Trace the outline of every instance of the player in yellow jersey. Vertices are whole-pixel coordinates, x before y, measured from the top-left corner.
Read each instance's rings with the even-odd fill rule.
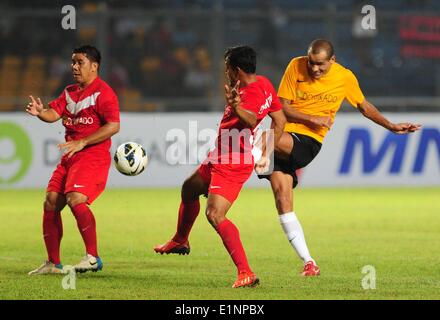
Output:
[[[273,191],[281,225],[290,243],[304,263],[303,276],[315,276],[320,274],[320,270],[309,252],[301,225],[293,210],[293,195],[291,189],[297,185],[297,177],[295,171],[306,166],[313,160],[320,150],[324,138],[333,123],[336,113],[345,99],[368,119],[397,134],[404,134],[416,131],[420,128],[420,124],[406,123],[393,123],[386,119],[370,102],[365,99],[355,76],[352,72],[336,62],[333,46],[328,40],[318,39],[311,42],[306,56],[299,57],[292,59],[286,69],[280,84],[278,92],[287,121],[284,132],[275,148],[274,171],[268,176],[258,176],[269,179]]]

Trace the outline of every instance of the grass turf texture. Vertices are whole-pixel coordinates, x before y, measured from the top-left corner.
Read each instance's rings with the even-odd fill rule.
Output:
[[[204,217],[205,199],[201,201],[201,212],[195,224],[190,240],[192,250],[189,256],[159,255],[153,252],[153,246],[168,240],[175,232],[179,199],[179,189],[165,190],[108,190],[91,206],[97,220],[99,252],[104,262],[103,272],[80,274],[76,280],[76,290],[63,290],[61,284],[63,276],[44,276],[28,277],[27,272],[39,266],[46,257],[41,231],[42,204],[44,196],[44,190],[1,190],[0,198],[0,299],[254,299],[440,299],[440,281],[438,275],[440,239],[440,188],[364,189],[299,189],[295,191],[295,210],[303,226],[311,252],[321,267],[321,276],[316,278],[303,278],[299,276],[302,265],[285,238],[278,221],[270,189],[244,189],[228,216],[238,227],[251,266],[262,282],[257,288],[231,289],[236,276],[235,268],[219,237]],[[63,213],[64,233],[61,252],[63,265],[77,263],[84,253],[83,243],[72,214],[66,208]],[[376,267],[376,290],[365,290],[361,288],[362,268],[365,264]]]

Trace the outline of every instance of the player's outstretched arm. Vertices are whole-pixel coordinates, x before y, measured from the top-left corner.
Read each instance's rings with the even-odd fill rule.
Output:
[[[321,127],[325,127],[329,129],[333,125],[331,116],[323,116],[311,115],[303,113],[291,107],[289,100],[279,97],[280,100],[283,106],[283,110],[285,115],[288,122],[293,123],[300,123],[305,125],[313,129],[318,129]]]
[[[69,141],[58,145],[58,149],[64,150],[64,154],[67,154],[69,158],[75,154],[75,153],[80,151],[86,147],[86,146],[95,144],[103,141],[109,138],[118,132],[119,132],[120,126],[119,122],[108,122],[98,129],[97,131],[82,139]]]
[[[30,100],[30,101],[26,107],[26,112],[32,116],[36,116],[41,120],[45,122],[49,122],[50,123],[58,121],[60,118],[59,114],[54,110],[51,108],[47,108],[45,109],[43,104],[40,98],[38,97],[36,101],[32,95],[29,96]]]
[[[247,110],[241,106],[241,101],[240,97],[239,92],[240,81],[238,81],[232,89],[227,85],[225,85],[225,96],[227,104],[232,107],[234,111],[242,122],[247,126],[251,128],[255,127],[257,123],[257,117],[255,113],[251,111]]]
[[[396,124],[391,122],[383,116],[380,112],[375,106],[365,99],[362,103],[358,105],[359,111],[367,118],[387,129],[397,134],[404,134],[414,132],[421,128],[421,124],[409,123],[398,123]]]

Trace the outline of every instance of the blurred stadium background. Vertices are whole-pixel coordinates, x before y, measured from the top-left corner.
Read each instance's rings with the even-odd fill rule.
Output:
[[[308,44],[313,38],[324,37],[334,41],[338,61],[356,72],[365,93],[385,111],[438,111],[440,91],[440,2],[433,0],[360,1],[356,0],[310,1],[290,0],[228,0],[72,1],[64,3],[74,5],[77,10],[77,30],[62,30],[60,23],[62,2],[54,6],[54,1],[5,0],[0,3],[0,38],[2,45],[0,49],[0,111],[21,111],[29,92],[48,99],[58,95],[67,82],[71,81],[69,66],[72,46],[82,43],[93,43],[103,52],[102,76],[109,81],[120,97],[122,111],[164,111],[168,112],[222,110],[223,56],[224,48],[232,44],[246,43],[256,48],[259,54],[258,71],[278,83],[286,65],[293,56],[303,55]],[[375,5],[377,13],[377,30],[361,30],[359,21],[363,4]]]
[[[0,3],[0,117],[17,125],[14,130],[3,126],[3,138],[15,130],[24,130],[23,136],[27,136],[33,151],[25,150],[24,143],[13,145],[4,139],[0,141],[2,148],[2,164],[11,166],[10,170],[4,167],[0,187],[43,187],[59,158],[55,145],[63,139],[63,127],[50,126],[30,118],[23,111],[29,95],[40,96],[46,103],[61,93],[63,88],[71,82],[70,61],[72,47],[87,43],[97,46],[102,52],[101,76],[110,83],[118,95],[123,116],[121,132],[114,139],[113,147],[125,141],[134,140],[146,146],[151,161],[146,177],[128,180],[112,171],[109,186],[178,186],[195,166],[175,166],[165,160],[170,143],[167,134],[178,127],[188,133],[188,121],[197,121],[199,133],[203,128],[216,128],[223,108],[224,61],[223,54],[226,47],[239,44],[249,44],[258,51],[258,72],[268,76],[276,87],[291,57],[305,54],[308,45],[314,38],[329,38],[334,44],[338,61],[356,74],[365,95],[382,111],[388,112],[392,121],[422,122],[425,130],[409,137],[394,137],[363,118],[351,107],[344,103],[322,152],[305,173],[304,185],[375,185],[400,184],[439,185],[440,133],[438,123],[440,107],[440,1],[426,0],[361,1],[357,0],[310,1],[288,0],[245,0],[85,1],[30,1],[5,1]],[[376,8],[376,30],[361,29],[362,8],[367,3]],[[61,22],[66,15],[60,12],[65,4],[73,5],[76,10],[76,29],[62,29]],[[19,177],[14,172],[13,161],[20,153],[33,155],[24,157],[31,167]],[[264,186],[253,178],[251,186]],[[189,138],[189,146],[200,143]],[[388,161],[394,151],[394,162]]]

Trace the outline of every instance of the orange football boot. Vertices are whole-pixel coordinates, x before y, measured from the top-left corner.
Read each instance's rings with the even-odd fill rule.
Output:
[[[245,287],[253,287],[259,284],[259,280],[257,276],[252,272],[243,271],[238,274],[238,278],[237,279],[234,283],[232,287],[234,288]]]
[[[174,241],[175,240],[171,240],[166,243],[161,245],[156,245],[158,246],[154,247],[154,251],[161,254],[176,254],[183,255],[191,253],[190,252],[190,248],[188,240],[183,243],[179,243]]]

